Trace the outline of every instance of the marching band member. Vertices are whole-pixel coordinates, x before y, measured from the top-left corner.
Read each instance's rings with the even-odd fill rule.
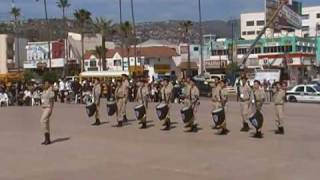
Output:
[[[168,107],[169,109],[168,113],[165,119],[165,121],[163,125],[164,126],[166,127],[162,130],[166,130],[166,131],[171,129],[170,112],[170,102],[172,94],[172,90],[173,88],[171,84],[170,84],[168,79],[164,79],[163,82],[163,86],[161,90],[162,100]]]
[[[211,84],[212,88],[212,109],[213,111],[218,109],[221,108],[222,108],[221,99],[221,87],[219,85],[220,80],[219,78],[215,78],[214,82],[215,83]],[[220,127],[219,128],[216,124],[213,128],[214,129],[219,129]]]
[[[45,139],[42,145],[47,145],[51,144],[50,135],[50,118],[52,114],[54,105],[54,97],[55,95],[53,91],[52,86],[48,83],[50,82],[45,82],[43,90],[44,90],[41,97],[42,105],[42,112],[41,121],[40,119],[42,129],[44,134]]]
[[[220,102],[222,107],[223,107],[225,114],[227,114],[227,106],[228,96],[228,92],[226,88],[226,82],[225,80],[221,80],[219,84],[220,90]],[[225,135],[229,133],[229,130],[227,128],[226,117],[220,126],[221,130],[219,134],[217,135]]]
[[[251,104],[250,100],[251,94],[252,93],[251,90],[250,85],[249,87],[246,75],[242,75],[241,80],[241,84],[239,89],[240,101],[240,106],[241,116],[243,124],[243,126],[240,131],[244,132],[248,132],[250,129],[248,123],[249,115],[249,111]]]
[[[125,108],[127,93],[128,92],[126,88],[125,84],[123,84],[122,80],[117,80],[117,86],[115,92],[115,97],[117,105],[117,119],[118,123],[117,127],[122,127],[125,115]]]
[[[138,88],[136,96],[136,101],[140,101],[139,102],[144,105],[146,111],[144,116],[140,119],[137,119],[140,121],[139,124],[142,124],[141,129],[146,129],[147,127],[147,115],[148,109],[149,93],[149,89],[147,84],[144,79],[140,79],[140,81],[138,83]]]
[[[285,90],[284,85],[282,86],[280,82],[276,82],[275,85],[274,94],[275,92],[273,99],[274,97],[274,102],[276,113],[276,124],[278,128],[279,129],[274,132],[277,134],[283,135],[284,133],[284,126],[283,128],[284,122],[284,112],[285,94],[286,94]]]
[[[256,80],[255,79],[253,89],[253,93],[254,97],[253,98],[253,102],[255,105],[256,110],[261,112],[262,111],[262,107],[265,100],[266,95],[265,94],[264,90],[261,86],[261,85],[260,81]],[[262,127],[258,129],[257,128],[255,135],[252,137],[258,138],[262,138],[263,136],[262,131],[261,133]]]
[[[95,105],[96,105],[95,120],[96,120],[94,124],[91,125],[95,126],[99,126],[101,124],[100,119],[100,113],[99,115],[100,106],[101,90],[101,86],[99,80],[100,79],[95,79],[94,85],[92,91],[92,93]]]
[[[128,76],[125,74],[123,74],[122,77],[122,83],[124,88],[126,92],[125,95],[126,93],[125,101],[124,110],[123,121],[126,122],[128,121],[126,112],[127,108],[128,99],[129,93],[129,88],[130,84],[129,83]]]
[[[195,82],[192,78],[188,78],[187,81],[186,93],[186,97],[184,103],[186,107],[191,107],[193,112],[193,116],[190,121],[186,124],[185,128],[189,128],[188,127],[191,129],[187,132],[197,132],[197,124],[195,124],[196,119],[196,115],[199,105],[200,105],[199,98],[200,95],[199,90],[195,84]]]

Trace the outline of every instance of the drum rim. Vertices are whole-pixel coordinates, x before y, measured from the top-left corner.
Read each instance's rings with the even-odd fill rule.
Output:
[[[218,108],[220,109],[213,110],[212,113],[214,113],[219,112],[225,110],[222,108]]]

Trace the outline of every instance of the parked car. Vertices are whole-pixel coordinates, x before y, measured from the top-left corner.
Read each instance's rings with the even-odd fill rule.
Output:
[[[211,97],[212,95],[212,88],[210,84],[206,80],[202,79],[195,79],[196,81],[196,85],[198,88],[200,92],[200,95],[203,96]]]
[[[297,85],[293,87],[290,88],[286,93],[286,97],[287,101],[292,102],[320,102],[320,86],[319,86],[315,84],[309,84],[305,85]]]
[[[320,86],[320,79],[313,79],[311,82],[311,84],[315,84],[319,86]]]

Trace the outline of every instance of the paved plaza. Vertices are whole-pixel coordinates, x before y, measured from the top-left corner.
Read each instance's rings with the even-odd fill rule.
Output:
[[[161,131],[161,123],[155,117],[154,104],[150,104],[149,121],[149,128],[145,130],[140,130],[137,122],[132,120],[123,128],[112,127],[116,124],[114,117],[107,117],[105,105],[101,107],[103,125],[96,127],[92,127],[93,119],[89,120],[82,105],[66,104],[56,104],[51,123],[53,144],[48,146],[39,145],[43,139],[40,129],[39,117],[42,110],[38,107],[16,107],[0,108],[0,180],[106,180],[126,180],[130,179],[145,180],[266,180],[306,180],[319,179],[320,159],[320,104],[286,104],[286,134],[282,136],[274,135],[274,110],[272,104],[264,106],[265,124],[263,131],[265,139],[253,139],[250,133],[239,132],[241,126],[239,106],[236,102],[230,103],[228,109],[228,126],[231,132],[226,136],[217,136],[211,128],[212,122],[210,116],[210,101],[203,98],[198,116],[198,122],[201,129],[198,133],[185,133],[179,112],[181,105],[173,105],[172,115],[175,128],[168,132]],[[133,119],[132,108],[134,104],[128,106],[129,118]]]

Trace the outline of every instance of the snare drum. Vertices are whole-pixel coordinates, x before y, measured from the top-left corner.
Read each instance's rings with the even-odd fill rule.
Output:
[[[143,118],[144,117],[146,113],[146,109],[144,105],[142,104],[137,106],[134,108],[135,115],[138,120]]]
[[[257,129],[260,129],[262,127],[264,119],[263,114],[259,111],[255,111],[257,112],[253,114],[249,119],[250,123]]]
[[[97,109],[96,104],[91,102],[92,103],[88,103],[86,106],[86,111],[88,116],[91,117],[94,115]]]
[[[107,110],[108,116],[112,116],[116,113],[117,109],[117,105],[115,101],[108,101],[106,107],[107,105]]]
[[[163,103],[160,104],[156,106],[156,112],[159,119],[160,120],[164,120],[166,117],[169,111],[169,108],[167,104]]]
[[[223,108],[221,108],[214,110],[212,113],[212,117],[214,122],[216,126],[220,126],[224,121],[225,119],[225,112]]]
[[[188,123],[193,117],[194,116],[192,107],[186,107],[182,108],[180,112],[181,112],[182,119],[184,123]]]

